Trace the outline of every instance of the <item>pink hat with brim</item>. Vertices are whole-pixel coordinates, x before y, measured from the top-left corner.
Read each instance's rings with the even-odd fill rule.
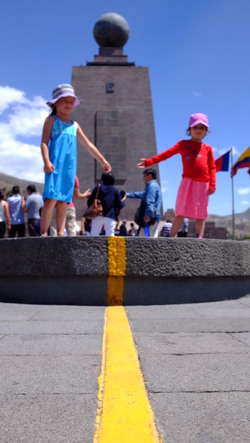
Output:
[[[206,115],[202,113],[191,114],[189,121],[189,127],[191,128],[199,124],[202,124],[208,128],[209,126],[208,119],[207,115]]]
[[[75,94],[74,88],[69,84],[60,84],[53,90],[52,95],[52,99],[47,102],[47,105],[51,107],[61,98],[64,97],[74,97],[75,99],[74,108],[80,105],[83,101],[82,99],[78,98]]]

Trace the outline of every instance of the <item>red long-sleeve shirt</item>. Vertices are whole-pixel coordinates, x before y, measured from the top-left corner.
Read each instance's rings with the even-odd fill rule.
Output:
[[[215,191],[216,187],[216,167],[212,147],[204,143],[201,143],[190,140],[180,140],[177,144],[170,148],[151,158],[145,159],[145,166],[149,167],[153,165],[169,158],[176,154],[182,155],[183,171],[182,177],[189,178],[199,181],[208,182],[211,190]]]

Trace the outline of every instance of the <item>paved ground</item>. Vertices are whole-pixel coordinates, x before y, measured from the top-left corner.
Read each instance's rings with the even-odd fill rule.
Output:
[[[250,443],[250,296],[237,300],[197,304],[125,307],[138,351],[151,405],[155,415],[157,428],[166,443]],[[25,305],[0,303],[0,412],[1,418],[0,443],[89,443],[93,441],[94,427],[97,405],[98,377],[101,368],[104,307]]]

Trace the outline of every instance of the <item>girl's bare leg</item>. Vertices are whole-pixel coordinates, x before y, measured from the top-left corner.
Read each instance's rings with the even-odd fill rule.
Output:
[[[40,229],[41,235],[46,236],[52,219],[53,214],[53,210],[56,204],[56,200],[50,199],[46,199],[43,206],[41,214]]]
[[[57,200],[56,213],[56,219],[57,235],[62,236],[64,236],[64,231],[66,219],[66,210],[67,204],[66,202],[58,201]]]
[[[200,219],[196,219],[196,233],[198,237],[199,238],[203,238],[205,227],[205,220]]]
[[[182,225],[184,217],[182,216],[178,216],[174,219],[169,235],[171,237],[175,237],[177,234]]]

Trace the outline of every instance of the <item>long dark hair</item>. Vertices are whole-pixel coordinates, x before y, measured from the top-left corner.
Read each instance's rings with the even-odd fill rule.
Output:
[[[56,115],[56,108],[55,104],[52,104],[51,106],[52,110],[50,114],[52,116]]]

